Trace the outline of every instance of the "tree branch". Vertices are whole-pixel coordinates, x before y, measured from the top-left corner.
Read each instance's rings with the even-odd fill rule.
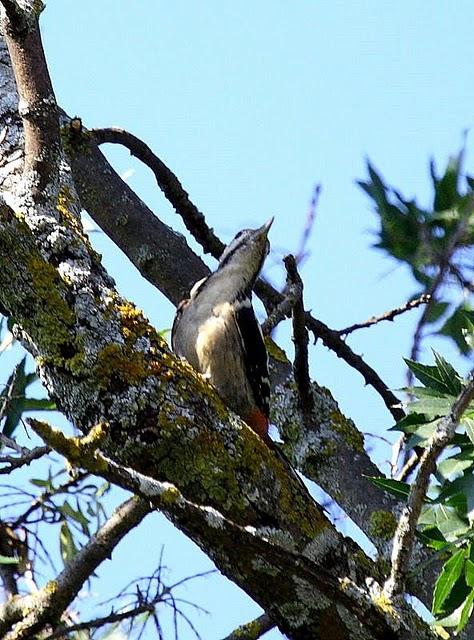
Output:
[[[301,294],[301,287],[297,285],[292,285],[286,286],[283,292],[283,298],[281,302],[275,306],[261,325],[262,332],[264,336],[270,335],[277,325],[285,319],[291,317],[293,308]]]
[[[394,538],[392,557],[392,563],[390,576],[384,587],[385,593],[390,597],[403,591],[411,557],[414,542],[416,527],[429,485],[430,476],[436,470],[436,462],[439,456],[455,435],[456,429],[464,412],[474,396],[474,369],[467,384],[464,387],[452,406],[450,412],[440,420],[426,447],[421,458],[416,479],[411,487],[406,506],[401,515]]]
[[[309,371],[309,366],[308,343],[309,339],[305,321],[305,313],[303,301],[303,283],[297,269],[297,265],[294,256],[290,255],[284,258],[284,262],[287,273],[287,283],[288,287],[292,286],[300,290],[300,294],[293,307],[292,314],[293,336],[295,352],[294,362],[293,366],[294,376],[296,382],[300,400],[302,413],[306,424],[311,424],[314,420],[314,402]]]
[[[124,536],[132,529],[138,525],[151,510],[148,502],[134,497],[128,500],[115,510],[109,519],[67,565],[55,580],[49,582],[36,593],[9,601],[0,607],[0,634],[4,640],[27,640],[43,629],[50,622],[59,618],[65,609],[74,599],[84,583],[104,560],[110,556],[112,551]]]
[[[300,553],[288,546],[288,540],[282,544],[278,535],[269,539],[268,527],[262,530],[246,525],[240,525],[216,509],[188,500],[173,484],[158,481],[131,468],[127,468],[106,457],[94,447],[102,427],[96,427],[96,433],[80,440],[68,437],[43,422],[31,420],[31,426],[50,446],[76,464],[78,459],[87,470],[144,497],[187,533],[197,544],[205,549],[227,576],[229,567],[234,581],[243,586],[249,578],[247,569],[249,561],[255,578],[255,589],[259,583],[269,613],[282,630],[295,640],[329,636],[336,631],[342,634],[349,618],[356,617],[347,627],[369,630],[369,635],[362,635],[360,639],[399,640],[412,640],[411,627],[416,617],[417,640],[434,640],[434,634],[404,603],[393,605],[394,625],[387,618],[384,608],[367,598],[367,593],[357,588],[346,575],[342,580],[335,577],[334,554],[327,555],[325,564],[320,565],[317,558],[322,550],[317,546]],[[302,590],[308,595],[302,606],[305,612],[301,621],[298,605]],[[293,612],[289,619],[280,606],[288,607],[296,595]],[[402,616],[407,626],[399,629],[398,616]],[[324,613],[326,600],[330,609],[327,620]],[[357,561],[352,567],[352,575],[358,572]],[[210,539],[214,542],[211,548],[204,542]],[[353,545],[347,538],[344,543],[348,548]],[[282,575],[293,578],[282,583]],[[403,610],[395,614],[395,606],[401,606]],[[265,578],[265,584],[261,585],[262,571]],[[325,536],[324,544],[328,544],[330,538]],[[221,565],[223,553],[227,561]],[[338,603],[336,617],[334,603]]]
[[[224,640],[256,640],[270,630],[275,627],[275,625],[267,614],[265,613],[252,621],[242,625],[237,628],[224,638]]]
[[[51,195],[43,193],[51,183],[57,183],[59,175],[59,161],[61,146],[57,106],[45,58],[37,19],[32,9],[26,12],[11,0],[1,0],[8,17],[5,21],[5,37],[12,64],[20,99],[19,110],[23,125],[25,144],[25,156],[24,171],[35,176],[31,194],[35,202]]]
[[[111,127],[111,128],[94,129],[90,132],[97,144],[110,143],[120,144],[126,147],[132,155],[136,157],[152,170],[155,176],[158,186],[180,216],[189,232],[201,246],[205,253],[209,253],[218,260],[226,245],[214,234],[212,229],[207,226],[204,215],[191,201],[188,194],[182,186],[176,175],[160,160],[144,142],[130,132],[120,128]]]
[[[4,10],[9,22],[8,27],[11,33],[19,37],[21,37],[28,28],[29,22],[28,18],[29,16],[28,12],[21,8],[16,0],[1,0],[1,5],[3,5]]]
[[[383,321],[393,321],[395,317],[429,302],[431,298],[430,294],[424,294],[413,300],[411,300],[401,306],[384,313],[378,316],[373,316],[364,322],[351,325],[344,329],[336,331],[341,336],[346,336],[351,333],[362,328],[367,328]]]
[[[8,474],[14,470],[26,465],[28,465],[35,460],[40,458],[49,453],[50,448],[43,446],[32,449],[29,449],[21,447],[21,451],[19,456],[0,456],[0,464],[6,464],[7,466],[0,468],[0,474]],[[1,437],[4,434],[0,434]]]
[[[390,390],[373,368],[368,365],[362,358],[352,350],[338,334],[338,332],[331,329],[323,322],[311,316],[310,312],[305,312],[307,326],[314,334],[315,338],[320,338],[325,345],[333,351],[348,364],[354,368],[364,377],[366,384],[370,384],[379,394],[383,400],[387,408],[397,422],[406,415],[400,405],[400,401]]]

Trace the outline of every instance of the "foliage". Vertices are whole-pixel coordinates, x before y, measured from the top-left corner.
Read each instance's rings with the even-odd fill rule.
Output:
[[[449,337],[463,354],[467,355],[472,350],[472,344],[466,343],[462,332],[469,331],[474,320],[473,309],[466,296],[473,291],[474,257],[474,178],[463,174],[464,148],[459,153],[450,159],[443,175],[438,176],[433,160],[430,166],[430,172],[433,189],[433,199],[430,207],[421,207],[415,199],[407,199],[397,189],[387,186],[372,164],[368,163],[369,180],[358,183],[373,201],[380,225],[375,246],[384,251],[398,262],[407,266],[421,289],[414,293],[414,299],[424,293],[431,294],[432,298],[423,317],[423,325],[434,325],[434,332],[439,335]],[[449,300],[447,288],[451,285],[457,286],[457,293]],[[450,288],[451,297],[456,289]]]
[[[24,413],[31,411],[50,411],[55,409],[55,403],[46,398],[27,397],[26,393],[29,386],[36,382],[38,378],[37,374],[33,372],[29,373],[25,372],[26,354],[15,367],[9,377],[5,386],[0,393],[0,423],[3,419],[3,426],[2,431],[3,435],[9,438],[13,435]]]
[[[455,437],[437,466],[418,524],[420,540],[444,560],[441,572],[436,582],[433,595],[432,611],[438,626],[455,627],[458,632],[465,626],[472,612],[474,600],[474,531],[472,526],[474,519],[474,403],[470,403],[461,420]],[[427,365],[407,360],[407,364],[421,385],[407,389],[411,398],[407,417],[396,424],[394,429],[402,431],[408,437],[408,447],[425,446],[441,418],[448,413],[465,382],[457,372],[440,354],[434,353],[435,364]],[[384,478],[373,478],[374,483],[400,498],[406,500],[410,486],[406,483]]]

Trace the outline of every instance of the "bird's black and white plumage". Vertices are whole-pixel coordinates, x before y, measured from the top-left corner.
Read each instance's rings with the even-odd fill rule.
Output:
[[[262,334],[252,306],[252,290],[269,250],[267,235],[273,218],[259,228],[240,231],[222,253],[217,270],[193,286],[189,297],[179,305],[172,329],[172,346],[175,353],[184,358],[198,371],[208,378],[226,404],[246,421],[264,439],[268,440],[269,406],[270,390],[268,372],[268,358]]]

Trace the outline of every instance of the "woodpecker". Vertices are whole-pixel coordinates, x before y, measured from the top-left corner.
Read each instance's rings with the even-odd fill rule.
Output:
[[[268,436],[270,387],[268,371],[268,357],[262,333],[252,306],[252,291],[270,247],[267,235],[273,222],[272,218],[258,229],[247,229],[240,231],[226,247],[220,258],[218,268],[209,276],[195,283],[190,292],[189,298],[182,301],[178,307],[172,330],[172,349],[178,356],[186,359],[194,368],[205,376],[216,389],[223,401],[249,425],[268,444],[272,443]]]

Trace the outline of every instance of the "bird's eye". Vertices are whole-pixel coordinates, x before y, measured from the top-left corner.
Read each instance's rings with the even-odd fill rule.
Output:
[[[242,230],[240,231],[236,234],[234,239],[236,240],[237,239],[243,235],[244,231],[245,230]]]

